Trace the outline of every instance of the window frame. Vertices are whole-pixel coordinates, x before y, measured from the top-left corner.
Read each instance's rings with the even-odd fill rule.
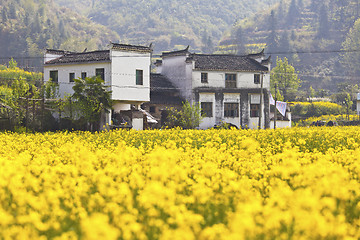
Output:
[[[260,80],[261,78],[260,74],[254,74],[254,84],[260,84],[261,80]]]
[[[81,79],[84,80],[87,76],[87,72],[81,72]]]
[[[58,70],[53,70],[49,71],[49,80],[55,83],[58,83]],[[53,78],[53,76],[51,75],[56,74],[55,76],[57,76]]]
[[[213,102],[201,102],[200,107],[201,105],[201,116],[205,117],[209,117],[209,118],[213,117]]]
[[[75,78],[75,74],[76,73],[73,72],[69,73],[69,82],[72,83],[73,83]]]
[[[201,83],[208,83],[208,73],[206,72],[201,72]]]
[[[235,103],[228,102],[224,103],[224,117],[229,118],[235,118],[239,117],[239,103]]]
[[[139,69],[136,69],[136,85],[143,85],[144,81],[143,80],[143,70]]]
[[[253,118],[258,118],[260,114],[260,104],[250,104],[250,117]]]
[[[95,70],[95,74],[96,78],[98,75],[101,79],[105,81],[105,68],[96,68]]]
[[[225,88],[237,88],[237,74],[235,73],[225,73]]]

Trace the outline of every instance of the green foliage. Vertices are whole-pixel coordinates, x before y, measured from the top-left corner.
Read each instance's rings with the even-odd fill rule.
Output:
[[[104,80],[103,80],[99,76],[95,77],[88,78],[83,79],[79,78],[74,80],[75,84],[73,87],[74,92],[72,97],[80,106],[81,111],[82,115],[90,125],[90,130],[94,130],[95,124],[100,122],[100,118],[102,113],[110,110],[112,106],[110,92],[104,84]]]
[[[165,1],[153,0],[149,1],[135,0],[125,0],[121,1],[107,0],[102,1],[96,0],[81,0],[77,1],[65,0],[56,0],[57,3],[77,10],[90,18],[94,21],[110,28],[115,31],[130,43],[141,44],[145,44],[154,43],[155,51],[164,51],[174,49],[176,45],[191,45],[192,49],[201,51],[210,52],[212,47],[212,42],[218,42],[223,34],[232,24],[246,15],[250,15],[257,11],[279,0],[255,0],[251,1],[243,0],[210,0],[190,1],[186,0],[170,1]],[[206,31],[206,38],[204,38],[204,31]],[[170,40],[165,42],[164,39]]]
[[[354,76],[355,75],[359,75],[360,73],[359,67],[360,61],[360,52],[358,51],[353,51],[359,49],[360,49],[360,19],[358,19],[354,24],[347,35],[345,40],[342,44],[342,45],[344,52],[342,55],[342,63],[343,67],[347,70],[347,72]]]
[[[275,95],[275,84],[279,94],[277,94],[278,98],[283,98],[285,102],[291,100],[295,99],[297,89],[299,88],[301,81],[298,76],[293,66],[289,64],[287,59],[286,57],[282,60],[281,58],[277,58],[277,62],[276,67],[272,69],[271,74],[271,89],[273,94]]]
[[[31,97],[35,97],[35,98],[40,96],[40,91],[36,86],[42,78],[42,73],[34,73],[25,71],[17,67],[17,62],[12,59],[8,62],[9,68],[4,65],[0,65],[0,118],[9,119],[9,122],[14,126],[19,125],[21,122],[25,114],[25,110],[22,106],[22,98]]]
[[[117,34],[103,26],[94,23],[90,20],[77,14],[73,10],[61,8],[51,0],[46,2],[33,0],[20,0],[14,1],[0,0],[0,7],[1,11],[0,22],[0,46],[6,46],[0,48],[0,55],[3,58],[14,56],[20,57],[27,56],[32,57],[30,61],[24,61],[18,63],[22,66],[41,67],[43,51],[46,48],[60,48],[64,47],[65,50],[76,50],[83,51],[86,46],[90,50],[102,48],[111,41],[118,41],[120,37]],[[78,41],[73,41],[69,40],[70,36]]]
[[[354,29],[349,33],[350,28],[354,25],[355,20],[359,18],[360,8],[360,1],[356,0],[323,0],[325,1],[309,0],[298,1],[292,0],[281,0],[278,4],[274,4],[267,9],[258,12],[254,15],[236,23],[231,31],[231,35],[227,34],[222,38],[227,39],[220,42],[220,48],[225,51],[225,46],[229,46],[229,43],[237,41],[236,29],[241,28],[245,37],[246,52],[250,52],[255,50],[251,46],[257,45],[266,44],[266,51],[272,55],[272,59],[287,57],[290,63],[304,76],[300,77],[303,81],[302,87],[306,90],[312,85],[315,90],[320,89],[330,90],[332,94],[335,92],[337,83],[348,81],[355,84],[360,76],[360,72],[357,67],[359,64],[358,53],[351,50],[360,49],[356,42],[359,38],[355,30],[359,24],[355,24]],[[349,50],[343,57],[339,51],[340,49]],[[349,38],[342,44],[347,34]]]
[[[47,99],[54,99],[58,97],[59,97],[59,88],[58,84],[51,81],[47,81],[43,86],[43,96]]]
[[[183,103],[181,111],[174,108],[167,109],[169,110],[169,114],[168,116],[166,125],[169,127],[181,127],[184,129],[194,129],[199,126],[203,118],[199,104],[194,104],[192,105],[187,101]]]

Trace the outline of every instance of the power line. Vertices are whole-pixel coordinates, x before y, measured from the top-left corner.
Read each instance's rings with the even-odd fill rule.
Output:
[[[360,49],[335,49],[333,50],[319,50],[299,51],[282,51],[266,52],[267,55],[276,55],[295,54],[318,54],[339,53],[345,53],[360,52]],[[0,61],[2,58],[3,60],[8,59],[14,58],[15,59],[21,59],[25,60],[30,59],[46,59],[46,57],[42,56],[32,56],[34,57],[26,56],[9,56],[7,57],[0,57]],[[122,56],[111,56],[111,58],[123,58],[138,57],[143,58],[148,56],[124,55]],[[161,54],[151,54],[152,58],[159,58],[163,55]],[[241,56],[245,56],[249,54],[244,53],[242,54],[235,54]]]

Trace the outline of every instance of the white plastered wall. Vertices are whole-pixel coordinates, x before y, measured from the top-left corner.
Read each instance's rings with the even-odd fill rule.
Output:
[[[233,72],[213,71],[197,71],[197,70],[192,72],[192,84],[193,88],[202,87],[204,87],[225,88],[225,75],[226,73],[230,74],[237,74],[237,88],[242,88],[240,89],[248,88],[252,89],[261,88],[261,84],[255,84],[254,81],[254,74],[258,74],[260,73],[248,72]],[[264,74],[263,77],[263,88],[266,89],[270,89],[270,75],[268,74]],[[208,83],[201,83],[201,73],[208,73]]]
[[[137,130],[143,130],[143,119],[141,118],[133,118],[132,121],[132,127],[133,125],[132,129]]]
[[[80,78],[82,72],[86,72],[88,77],[95,76],[95,72],[97,68],[104,68],[105,72],[105,85],[110,85],[111,76],[111,72],[110,63],[89,63],[87,64],[78,64],[56,65],[44,65],[44,82],[49,81],[50,77],[50,71],[58,71],[59,94],[61,98],[67,95],[72,95],[74,91],[73,91],[72,87],[75,85],[69,81],[69,73],[75,73],[75,78]]]
[[[124,52],[113,50],[111,50],[111,55],[112,83],[111,81],[112,89],[112,99],[115,100],[127,101],[140,102],[145,102],[150,101],[150,66],[151,62],[150,57],[150,53]],[[143,85],[136,85],[136,70],[143,70]]]
[[[193,103],[194,99],[192,92],[192,75],[193,63],[186,63],[187,56],[185,54],[184,56],[180,56],[164,57],[162,63],[161,74],[167,76],[170,81],[178,88],[182,97],[183,97],[191,103]]]

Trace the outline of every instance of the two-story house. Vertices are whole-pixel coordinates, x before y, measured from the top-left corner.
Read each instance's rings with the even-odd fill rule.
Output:
[[[105,50],[77,53],[58,50],[46,50],[44,58],[44,77],[45,81],[51,80],[59,84],[60,97],[64,97],[67,94],[71,95],[73,93],[74,79],[96,76],[100,76],[105,82],[111,92],[111,97],[113,101],[113,114],[120,114],[127,111],[127,117],[132,108],[138,109],[141,104],[150,100],[150,70],[152,49],[151,46],[139,46],[111,43],[109,49]],[[131,122],[134,129],[143,129],[143,123],[142,114],[130,114]],[[111,124],[111,114],[106,114],[103,123]]]
[[[199,127],[202,129],[210,128],[223,122],[230,123],[242,128],[249,128],[253,129],[258,128],[260,118],[261,120],[261,128],[270,128],[270,107],[269,103],[270,83],[270,57],[266,60],[263,50],[261,53],[242,56],[237,55],[207,54],[202,54],[190,53],[187,48],[179,51],[167,52],[162,53],[162,62],[157,62],[158,72],[167,77],[180,91],[182,97],[192,103],[199,103],[205,117]]]

